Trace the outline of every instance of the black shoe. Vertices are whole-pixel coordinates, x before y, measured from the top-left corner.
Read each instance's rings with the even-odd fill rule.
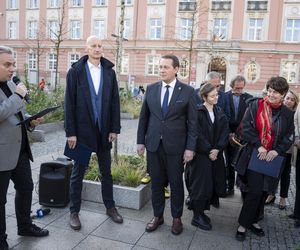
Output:
[[[294,225],[295,228],[299,228],[300,226],[300,220],[298,219],[296,219]]]
[[[209,223],[211,223],[211,220],[204,212],[203,215],[202,215],[205,220]]]
[[[47,229],[43,229],[39,227],[34,224],[33,223],[30,227],[20,230],[18,230],[18,235],[23,236],[27,236],[42,237],[47,236],[49,235],[49,231]]]
[[[249,229],[256,235],[260,237],[266,236],[265,235],[265,234],[262,228],[256,228],[255,226],[251,225]]]
[[[219,198],[218,198],[214,200],[211,204],[213,207],[218,208],[220,207]]]
[[[244,241],[246,238],[246,230],[245,232],[241,232],[237,230],[235,238],[239,241]]]
[[[265,204],[265,205],[269,205],[274,203],[276,198],[276,196],[274,196],[271,200],[267,201],[266,199]]]
[[[0,250],[8,250],[9,248],[8,244],[5,238],[1,240],[0,241]]]
[[[289,213],[288,218],[293,219],[295,220],[296,218],[294,214],[290,214]]]
[[[226,196],[230,196],[234,195],[234,189],[228,189],[226,193]]]
[[[200,215],[196,217],[194,216],[191,222],[191,224],[195,226],[200,228],[201,229],[206,230],[208,231],[212,229],[212,228],[211,224],[207,222],[207,220],[204,215]]]

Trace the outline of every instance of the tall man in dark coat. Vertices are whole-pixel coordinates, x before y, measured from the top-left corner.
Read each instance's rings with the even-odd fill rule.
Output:
[[[68,144],[71,149],[75,148],[77,143],[84,144],[96,152],[98,160],[99,168],[102,178],[101,182],[102,186],[102,195],[104,204],[107,210],[107,214],[111,217],[114,222],[122,223],[123,219],[116,209],[113,197],[113,185],[111,173],[111,153],[112,143],[120,132],[120,108],[118,88],[115,72],[112,68],[114,65],[108,60],[102,57],[103,50],[101,40],[94,36],[87,38],[86,47],[87,55],[82,57],[79,61],[73,64],[67,75],[67,83],[65,97],[65,128]],[[81,224],[79,218],[79,214],[81,202],[82,183],[86,167],[76,162],[72,170],[70,189],[70,224],[71,228],[77,230],[81,228]]]
[[[140,116],[137,135],[137,151],[139,155],[143,155],[146,147],[147,151],[147,163],[150,170],[150,174],[152,182],[152,204],[154,212],[154,216],[150,222],[146,225],[146,231],[151,232],[157,229],[159,225],[163,224],[164,220],[163,216],[165,204],[164,192],[165,182],[169,180],[171,191],[171,211],[173,219],[172,229],[172,233],[176,235],[180,234],[183,229],[181,218],[183,210],[184,192],[182,176],[184,168],[184,163],[189,162],[193,157],[196,144],[197,134],[197,121],[196,98],[193,88],[177,80],[176,76],[179,69],[179,61],[177,57],[173,55],[166,55],[161,58],[159,66],[161,79],[160,81],[148,86],[141,111]]]
[[[235,133],[245,113],[247,106],[247,100],[253,96],[243,91],[246,83],[245,77],[238,75],[232,80],[230,84],[231,90],[225,93],[225,102],[227,106],[227,110],[229,110],[229,114],[228,116],[229,120],[230,136],[234,136]],[[227,161],[228,159],[227,168],[227,172],[226,176],[227,182],[227,195],[234,195],[235,173],[234,169],[231,164],[234,153],[234,149],[230,143],[227,148]]]

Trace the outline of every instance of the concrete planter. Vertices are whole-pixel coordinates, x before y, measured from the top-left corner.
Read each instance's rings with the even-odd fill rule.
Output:
[[[116,185],[113,185],[113,189],[114,199],[117,206],[139,210],[141,208],[150,200],[151,196],[151,184],[144,185],[142,184],[135,188]],[[83,183],[82,196],[82,200],[90,201],[99,203],[103,203],[102,199],[101,188],[101,183],[92,181],[84,180]]]

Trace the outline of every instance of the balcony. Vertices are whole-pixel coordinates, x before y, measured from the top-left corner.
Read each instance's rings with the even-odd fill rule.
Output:
[[[195,2],[179,2],[179,11],[195,11],[196,9],[197,3]]]
[[[231,11],[231,1],[212,1],[212,11]]]
[[[247,10],[250,11],[267,11],[268,5],[268,1],[248,1],[247,4]]]

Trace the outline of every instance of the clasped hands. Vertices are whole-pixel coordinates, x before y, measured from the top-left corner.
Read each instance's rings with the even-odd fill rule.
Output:
[[[277,151],[273,150],[267,151],[267,149],[266,149],[262,146],[261,145],[258,149],[258,158],[261,160],[272,161],[275,157],[279,156],[278,155]]]

